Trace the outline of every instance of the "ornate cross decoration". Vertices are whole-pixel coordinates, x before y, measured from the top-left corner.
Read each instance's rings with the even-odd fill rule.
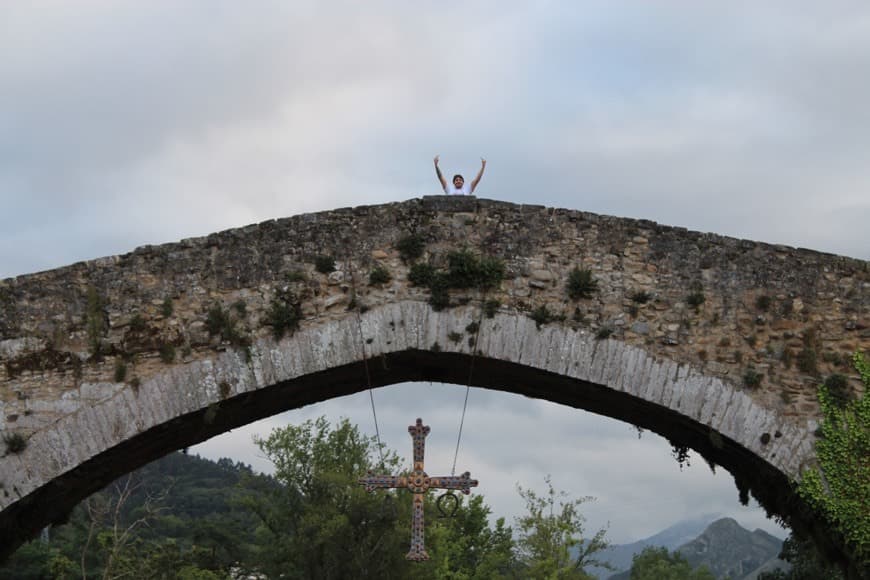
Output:
[[[411,547],[405,559],[416,561],[428,560],[429,556],[424,547],[424,494],[430,489],[460,490],[466,494],[470,494],[470,488],[478,486],[478,481],[470,479],[470,472],[466,472],[459,476],[431,477],[424,472],[424,461],[425,439],[431,428],[423,425],[422,418],[417,418],[416,425],[407,427],[413,441],[413,471],[406,476],[376,475],[369,471],[368,476],[359,478],[359,483],[365,486],[366,492],[381,488],[408,488],[413,494],[413,507]]]

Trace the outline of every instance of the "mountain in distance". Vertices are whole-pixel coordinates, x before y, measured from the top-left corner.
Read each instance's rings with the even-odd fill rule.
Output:
[[[597,560],[609,562],[614,569],[610,570],[600,567],[587,567],[586,571],[600,578],[606,578],[619,571],[630,569],[634,555],[639,553],[648,546],[663,547],[673,550],[697,538],[707,527],[712,522],[719,518],[720,514],[707,514],[681,521],[651,536],[632,543],[614,545],[594,555]]]
[[[742,580],[756,577],[760,568],[770,569],[771,560],[777,560],[782,547],[782,540],[760,529],[750,532],[741,526],[733,518],[723,518],[712,523],[700,536],[679,548],[679,552],[686,558],[693,568],[705,564],[717,578],[725,578],[729,577]]]
[[[782,540],[760,529],[751,532],[741,526],[733,518],[722,518],[710,523],[697,538],[676,547],[693,568],[706,565],[716,578],[729,578],[733,580],[754,580],[761,571],[768,571],[778,568],[788,569],[788,564],[777,559],[782,547]],[[610,576],[608,580],[628,580],[631,562],[622,572]]]

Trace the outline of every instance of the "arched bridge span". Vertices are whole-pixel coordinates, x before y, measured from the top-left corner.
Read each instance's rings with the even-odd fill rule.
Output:
[[[475,357],[471,384],[544,398],[625,420],[697,449],[730,471],[772,510],[786,515],[792,498],[788,482],[815,460],[813,442],[817,409],[813,397],[819,374],[836,369],[851,350],[867,348],[868,263],[858,260],[695,233],[646,222],[481,200],[435,198],[290,218],[0,282],[0,384],[0,429],[25,441],[23,447],[0,458],[0,543],[7,551],[111,479],[165,453],[276,412],[364,389],[366,365],[375,386],[415,380],[467,383],[470,358]],[[486,288],[449,279],[451,269],[470,257],[488,257]],[[414,263],[444,277],[441,289],[412,275]],[[567,292],[578,270],[596,282],[579,296]]]

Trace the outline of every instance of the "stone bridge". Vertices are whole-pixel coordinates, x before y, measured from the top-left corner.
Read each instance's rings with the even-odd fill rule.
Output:
[[[419,380],[469,384],[542,398],[617,418],[660,433],[679,446],[690,446],[734,474],[739,486],[794,526],[809,528],[813,517],[800,507],[789,485],[814,458],[814,433],[818,418],[815,391],[822,377],[835,372],[851,376],[849,354],[870,348],[870,270],[866,261],[667,227],[652,222],[472,198],[434,197],[296,216],[0,281],[0,508],[0,553],[7,554],[49,522],[62,521],[75,504],[112,480],[167,453],[278,412],[377,386]]]

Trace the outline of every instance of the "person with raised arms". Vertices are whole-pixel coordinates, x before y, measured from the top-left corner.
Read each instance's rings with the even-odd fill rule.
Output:
[[[439,166],[439,155],[435,155],[434,160],[436,174],[442,186],[443,191],[448,195],[472,195],[480,181],[484,172],[487,163],[485,159],[481,157],[481,167],[477,175],[472,181],[469,186],[465,181],[462,175],[458,174],[454,175],[451,184],[448,184],[443,176]]]

